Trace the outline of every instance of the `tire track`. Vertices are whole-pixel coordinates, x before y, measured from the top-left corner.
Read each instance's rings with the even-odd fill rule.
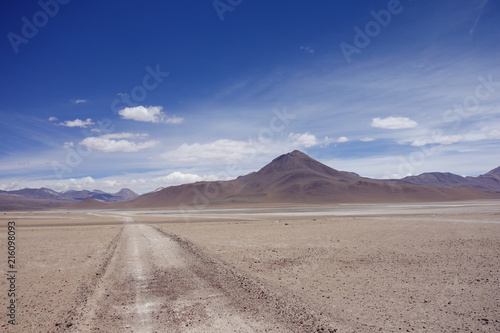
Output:
[[[121,241],[124,228],[121,228],[116,236],[115,236],[106,249],[103,261],[98,270],[90,277],[89,282],[83,285],[79,288],[80,300],[72,307],[63,323],[57,327],[54,331],[55,332],[74,330],[76,326],[75,325],[82,318],[89,315],[89,310],[93,310],[93,306],[90,304],[96,297],[96,290],[99,290],[98,286],[102,281],[107,272],[111,262],[116,255],[119,243]]]
[[[213,285],[225,290],[228,296],[234,300],[234,306],[244,308],[248,312],[258,316],[265,312],[269,316],[277,318],[281,325],[279,329],[268,331],[272,332],[292,332],[303,333],[308,332],[335,333],[339,329],[331,327],[332,318],[325,318],[321,310],[314,305],[301,299],[295,295],[287,293],[287,291],[268,286],[265,282],[252,277],[220,260],[209,255],[192,243],[174,234],[167,233],[161,229],[154,227],[161,233],[176,241],[183,250],[191,254],[197,258],[197,265],[194,269]],[[210,270],[205,269],[210,266]]]
[[[205,333],[218,332],[335,332],[317,327],[317,321],[302,308],[298,309],[275,297],[267,296],[264,289],[256,287],[257,283],[237,275],[226,267],[212,260],[189,243],[148,225],[126,223],[113,243],[113,249],[106,259],[106,265],[97,274],[101,277],[92,284],[94,291],[74,314],[69,329],[74,332],[195,332]]]

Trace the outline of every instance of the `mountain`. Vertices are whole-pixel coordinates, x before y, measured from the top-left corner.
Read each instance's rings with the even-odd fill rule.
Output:
[[[500,179],[500,167],[498,167],[494,169],[485,174],[484,176],[492,177],[498,179]]]
[[[421,201],[441,201],[492,197],[480,191],[466,189],[452,189],[442,188],[438,189],[427,186],[418,186],[399,181],[387,180],[378,180],[362,177],[354,173],[336,170],[323,164],[299,151],[294,151],[277,158],[257,172],[239,178],[238,181],[244,183],[240,192],[230,197],[226,200],[243,201],[255,201],[259,198],[264,202],[292,202],[315,203],[350,202],[398,202]]]
[[[81,191],[71,190],[60,193],[60,198],[73,201],[80,201],[88,198],[92,198],[103,201],[108,202],[114,202],[130,200],[135,198],[139,195],[127,188],[122,188],[119,192],[112,194],[108,193],[98,190],[88,191],[90,190],[79,190]]]
[[[361,177],[350,173],[335,170],[313,159],[298,150],[277,158],[260,170],[230,181],[200,182],[164,188],[142,195],[131,201],[114,205],[113,208],[154,208],[188,206],[197,206],[209,204],[258,203],[286,202],[299,199],[306,200],[305,196],[293,191],[293,187],[299,183],[318,181],[325,179],[342,182],[354,181]],[[307,189],[308,194],[314,194],[314,189]]]
[[[116,193],[112,194],[97,190],[90,191],[86,190],[77,191],[73,190],[63,192],[59,192],[46,188],[35,189],[29,188],[10,191],[0,191],[0,210],[38,210],[59,207],[84,200],[90,198],[106,202],[117,202],[135,199],[139,195],[129,189],[125,188]]]
[[[67,201],[63,201],[54,199],[42,199],[25,197],[25,196],[17,194],[11,194],[6,191],[0,191],[0,211],[13,210],[42,210],[55,208],[60,207],[68,203]]]
[[[327,166],[299,151],[296,150],[276,158],[259,170],[232,180],[225,181],[199,182],[162,188],[139,196],[129,189],[123,189],[113,195],[98,190],[68,191],[61,193],[46,188],[38,189],[26,189],[14,191],[0,191],[0,209],[45,209],[64,206],[65,209],[156,209],[169,208],[182,209],[196,206],[250,204],[266,205],[290,203],[295,204],[366,203],[396,202],[420,202],[489,199],[500,199],[500,167],[478,177],[463,177],[450,173],[428,173],[417,176],[407,177],[401,180],[380,180],[363,177],[351,172],[340,171]]]
[[[130,208],[150,208],[177,207],[187,205],[191,206],[202,205],[212,202],[217,202],[237,194],[241,189],[242,184],[236,180],[230,181],[199,182],[169,187],[144,194],[133,200],[114,204],[112,208],[121,208],[125,209]]]
[[[437,187],[413,184],[407,181],[395,180],[378,180],[362,177],[354,173],[336,170],[323,164],[298,150],[279,156],[258,171],[227,181],[200,182],[158,189],[129,201],[106,204],[99,203],[96,209],[101,209],[105,207],[119,209],[137,209],[148,208],[159,209],[168,207],[182,209],[195,206],[216,205],[293,203],[320,204],[357,202],[366,203],[389,202],[416,202],[466,200],[500,198],[500,194],[465,188]],[[81,209],[93,206],[90,202],[72,204],[71,209]]]
[[[122,188],[120,191],[114,194],[114,197],[119,198],[121,199],[116,201],[123,201],[135,199],[137,196],[138,198],[138,194],[131,190],[127,188]]]
[[[425,173],[415,176],[409,176],[402,179],[402,181],[413,184],[434,186],[439,187],[455,187],[472,188],[492,192],[496,192],[500,193],[500,166],[482,175],[475,177],[464,177],[451,173],[441,173],[439,172]]]
[[[409,176],[400,180],[410,183],[419,185],[423,185],[447,187],[460,187],[468,185],[468,180],[464,177],[451,173],[445,172],[447,173],[437,172],[432,172],[430,173],[424,173],[417,176]]]
[[[59,199],[60,195],[59,193],[53,190],[46,188],[34,189],[30,188],[26,188],[24,189],[17,190],[11,191],[5,191],[2,193],[7,193],[17,195],[19,195],[26,198],[33,199],[55,199],[55,200]]]
[[[297,150],[290,153],[282,155],[277,158],[257,172],[238,178],[239,183],[242,183],[241,190],[232,200],[241,200],[253,198],[273,199],[280,201],[293,201],[298,200],[307,201],[330,196],[337,192],[346,184],[365,179],[354,174],[333,169],[313,159],[307,155]]]

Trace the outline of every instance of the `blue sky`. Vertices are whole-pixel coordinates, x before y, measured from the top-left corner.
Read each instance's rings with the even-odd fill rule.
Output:
[[[97,188],[112,192],[125,186],[142,193],[161,187],[200,180],[228,179],[257,170],[279,154],[299,149],[334,168],[376,178],[397,178],[429,171],[448,171],[463,175],[480,175],[500,165],[500,2],[489,0],[423,1],[241,1],[237,0],[203,1],[111,1],[44,0],[23,2],[3,0],[1,13],[0,74],[0,190],[46,186],[57,190]]]

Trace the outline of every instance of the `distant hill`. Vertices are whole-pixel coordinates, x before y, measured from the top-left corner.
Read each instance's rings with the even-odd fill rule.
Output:
[[[121,202],[103,205],[106,207],[119,209],[166,208],[179,208],[206,205],[263,204],[286,203],[296,203],[319,204],[357,202],[375,203],[380,202],[421,202],[484,199],[500,198],[500,194],[468,188],[439,187],[413,184],[407,181],[399,180],[378,180],[362,177],[354,173],[339,171],[325,165],[297,150],[278,157],[258,171],[227,181],[201,182],[163,188],[140,196],[130,201]],[[83,202],[70,206],[74,208],[82,208]],[[100,202],[96,209],[104,208]],[[84,206],[89,208],[89,201]]]
[[[34,189],[30,188],[27,188],[18,190],[10,191],[1,191],[4,193],[18,195],[26,198],[33,199],[53,199],[57,200],[61,198],[61,194],[51,189],[47,188]]]
[[[485,191],[496,192],[500,192],[500,166],[483,175],[476,177],[464,177],[451,173],[443,173],[439,172],[425,173],[415,176],[409,176],[402,179],[402,181],[419,185],[425,185],[441,187],[456,187],[473,188]]]
[[[100,200],[106,202],[116,202],[130,200],[138,197],[138,194],[127,188],[123,188],[118,192],[113,194],[102,192],[104,191],[96,190],[91,191],[85,190],[78,191],[72,190],[60,193],[61,198],[67,199],[75,201],[80,201],[89,198]]]
[[[55,208],[60,207],[68,203],[67,201],[64,201],[52,199],[41,199],[31,198],[16,194],[10,194],[3,190],[0,194],[0,211],[25,210],[43,210]]]
[[[0,210],[37,210],[54,208],[63,206],[90,198],[106,202],[117,202],[135,199],[139,195],[129,189],[125,188],[116,193],[112,194],[97,190],[90,191],[86,190],[77,191],[73,190],[62,192],[58,192],[48,188],[33,189],[32,187],[23,189],[10,191],[0,191]]]
[[[137,196],[138,198],[138,194],[131,190],[127,188],[122,188],[119,192],[115,193],[114,196],[116,198],[120,198],[120,200],[115,200],[118,201],[123,201],[135,199]]]

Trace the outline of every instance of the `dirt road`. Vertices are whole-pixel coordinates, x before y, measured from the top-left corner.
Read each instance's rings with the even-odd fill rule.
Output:
[[[190,244],[145,224],[134,224],[129,222],[124,224],[122,231],[110,247],[109,261],[102,272],[96,272],[95,285],[83,292],[80,304],[59,327],[59,331],[88,332],[278,332],[335,332],[321,326],[319,322],[298,305],[294,306],[285,300],[285,296],[274,295],[256,281],[236,273],[227,267],[206,257]]]

